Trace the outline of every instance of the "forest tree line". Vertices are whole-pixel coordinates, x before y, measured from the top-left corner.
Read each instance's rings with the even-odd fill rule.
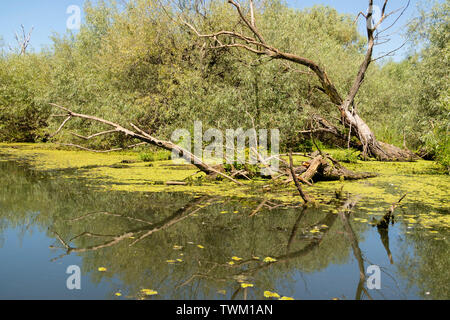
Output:
[[[38,53],[3,48],[0,58],[0,142],[36,142],[49,141],[61,122],[51,116],[58,113],[48,104],[52,102],[64,105],[77,112],[98,116],[125,125],[131,122],[159,137],[168,139],[176,128],[192,129],[194,121],[202,121],[205,128],[280,128],[282,148],[303,151],[312,147],[311,134],[302,133],[311,129],[311,115],[319,114],[339,125],[338,115],[327,97],[320,91],[319,81],[311,75],[309,70],[282,60],[276,60],[232,48],[208,49],[198,36],[176,18],[181,8],[155,0],[131,0],[126,3],[110,1],[85,4],[85,21],[78,32],[52,36],[52,45]],[[356,97],[358,112],[381,141],[417,152],[420,156],[438,161],[448,172],[450,166],[449,117],[449,18],[450,0],[417,11],[417,17],[409,22],[405,35],[411,48],[407,57],[400,62],[384,59],[375,61],[370,65],[363,84]],[[257,26],[267,41],[277,48],[311,58],[326,69],[338,91],[348,92],[366,52],[367,38],[359,32],[354,15],[341,14],[331,7],[317,6],[302,10],[294,9],[277,0],[263,0],[258,3],[256,14],[264,23]],[[201,10],[182,1],[183,15],[205,33],[233,29],[239,22],[239,17],[230,5],[222,1],[211,1]],[[57,141],[73,141],[71,130],[86,135],[99,130],[98,124],[79,120],[69,123]],[[118,134],[88,141],[92,147],[107,148],[124,145],[124,138]],[[319,137],[323,143],[332,145],[333,141]]]

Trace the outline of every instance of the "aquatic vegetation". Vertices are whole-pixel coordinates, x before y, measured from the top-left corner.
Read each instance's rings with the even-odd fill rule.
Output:
[[[198,185],[165,185],[165,181],[181,181],[194,175],[202,176],[193,165],[175,165],[170,161],[156,161],[151,168],[141,161],[136,161],[136,153],[130,151],[107,154],[101,154],[83,151],[61,150],[54,145],[48,144],[0,144],[0,152],[4,159],[12,159],[29,163],[39,170],[48,171],[54,170],[61,171],[69,178],[83,178],[94,187],[110,190],[138,192],[181,192],[211,194],[233,197],[248,198],[260,195],[262,186],[267,185],[267,181],[244,181],[244,186],[239,188],[227,181],[203,181]],[[366,180],[321,182],[310,187],[305,185],[305,190],[314,196],[318,202],[327,203],[335,197],[334,191],[343,187],[343,193],[360,194],[370,203],[388,204],[396,201],[401,193],[410,193],[404,202],[419,202],[428,204],[435,207],[449,208],[450,192],[448,186],[450,182],[450,177],[436,174],[436,164],[428,161],[420,161],[409,163],[387,163],[359,161],[355,164],[349,164],[349,170],[375,172],[380,176]],[[289,203],[295,203],[299,201],[294,185],[284,186],[275,184],[271,188],[271,192],[265,193],[267,199],[278,200]],[[299,163],[308,158],[296,156],[293,161]],[[223,214],[230,212],[239,213],[235,210],[222,210]],[[113,166],[121,163],[121,167]]]

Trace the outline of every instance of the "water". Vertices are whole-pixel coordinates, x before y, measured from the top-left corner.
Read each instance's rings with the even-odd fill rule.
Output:
[[[248,217],[263,200],[213,197],[205,195],[173,193],[112,192],[86,185],[83,179],[63,178],[61,173],[36,171],[14,162],[0,162],[0,299],[264,299],[264,291],[276,292],[280,295],[299,299],[449,299],[448,229],[439,229],[437,234],[430,234],[429,230],[414,227],[399,220],[384,233],[367,223],[362,223],[353,218],[368,218],[361,204],[348,216],[337,213],[343,202],[337,201],[325,207],[304,209],[270,202],[252,217]],[[81,267],[81,290],[69,290],[66,285],[67,269],[71,264]],[[381,271],[381,289],[368,289],[367,284],[369,265],[378,265]],[[397,211],[400,217],[406,212],[422,212],[431,209],[425,206],[411,204]],[[158,295],[146,296],[141,289],[157,290]],[[263,262],[268,256],[273,262]],[[242,289],[242,284],[254,285]]]

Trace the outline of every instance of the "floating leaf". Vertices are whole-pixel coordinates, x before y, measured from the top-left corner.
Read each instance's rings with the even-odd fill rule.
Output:
[[[227,291],[225,290],[220,290],[216,292],[223,295],[225,295],[227,294]]]
[[[271,257],[266,257],[263,261],[267,263],[276,262],[277,260]]]
[[[233,261],[228,262],[229,265],[234,265],[236,263]]]
[[[104,267],[100,267],[99,266],[98,271],[102,272],[106,272],[107,270],[108,269]]]
[[[114,294],[116,295],[114,296],[120,297],[123,295],[119,292],[118,292]]]
[[[153,295],[157,295],[158,293],[157,291],[149,289],[142,289],[141,292],[146,295],[149,296]]]
[[[283,297],[278,300],[294,300],[294,298],[290,297],[283,296]]]
[[[231,258],[233,259],[231,260],[238,261],[242,261],[243,259],[236,256],[235,256]]]
[[[241,287],[244,288],[253,287],[254,285],[253,284],[245,283],[241,283]]]
[[[181,250],[184,248],[182,246],[174,245],[173,249],[176,250]]]
[[[198,248],[203,249],[204,249],[204,246],[200,245],[197,245]]]
[[[173,260],[166,260],[167,263],[174,263],[177,261]]]
[[[264,297],[269,298],[280,298],[280,295],[277,293],[269,291],[264,291]]]

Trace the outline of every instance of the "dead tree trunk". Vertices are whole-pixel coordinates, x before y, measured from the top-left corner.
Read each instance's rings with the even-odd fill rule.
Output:
[[[351,89],[344,100],[330,79],[324,69],[312,60],[293,54],[284,52],[268,44],[258,30],[255,21],[253,0],[249,1],[251,17],[247,17],[238,2],[234,0],[227,0],[231,5],[235,7],[243,23],[250,32],[251,36],[233,31],[224,30],[209,34],[202,34],[191,24],[183,20],[181,21],[192,30],[198,37],[208,39],[212,42],[209,48],[213,49],[226,48],[238,48],[246,50],[258,55],[265,55],[275,59],[286,60],[307,67],[314,73],[321,85],[320,91],[326,94],[340,112],[342,125],[353,128],[353,134],[360,142],[364,157],[370,156],[382,161],[407,161],[417,157],[408,150],[404,150],[392,145],[380,142],[376,138],[374,133],[366,123],[358,114],[354,107],[354,100],[363,82],[367,70],[371,62],[376,38],[375,32],[384,20],[396,12],[386,13],[386,8],[389,0],[384,1],[380,20],[373,25],[373,0],[369,0],[369,7],[367,15],[360,13],[366,18],[367,22],[368,48],[363,62],[360,67]],[[335,127],[336,130],[329,131],[341,137],[346,136]],[[225,43],[221,41],[222,37],[230,40]],[[400,15],[404,13],[406,6]]]
[[[337,161],[327,154],[321,154],[317,152],[312,155],[312,159],[308,162],[304,163],[300,166],[289,171],[294,171],[298,179],[302,182],[311,185],[311,181],[315,182],[322,181],[334,181],[343,179],[346,180],[356,180],[376,177],[378,174],[366,172],[356,172],[349,170],[343,166]],[[289,183],[293,181],[293,178],[288,178],[284,183]]]

